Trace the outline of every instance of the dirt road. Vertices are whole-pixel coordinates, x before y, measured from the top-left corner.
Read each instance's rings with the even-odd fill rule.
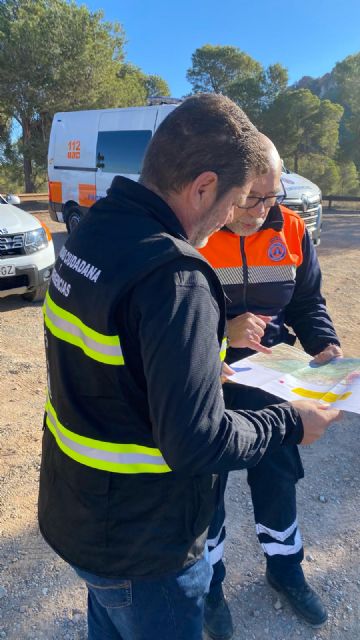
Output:
[[[85,589],[72,572],[43,542],[37,530],[36,508],[42,417],[46,385],[43,348],[41,305],[25,303],[18,296],[0,300],[0,510],[0,638],[11,640],[43,639],[50,640],[82,640],[86,638]],[[228,541],[226,549],[228,572],[226,588],[236,627],[235,640],[294,640],[360,640],[360,525],[358,513],[359,496],[360,417],[348,413],[339,424],[333,426],[321,442],[303,449],[306,477],[299,486],[299,518],[306,551],[305,570],[312,583],[322,595],[330,611],[329,622],[322,630],[313,630],[297,620],[289,608],[263,581],[264,561],[254,535],[251,504],[244,473],[232,473],[228,495]],[[359,322],[360,304],[360,215],[331,215],[325,217],[323,236],[319,254],[324,276],[324,292],[347,354],[360,356]],[[51,223],[57,250],[66,238],[65,227]]]

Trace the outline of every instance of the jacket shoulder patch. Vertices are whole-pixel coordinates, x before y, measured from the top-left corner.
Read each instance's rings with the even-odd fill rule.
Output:
[[[270,260],[277,262],[283,260],[287,254],[287,248],[285,244],[278,235],[270,240],[268,250],[268,256]]]

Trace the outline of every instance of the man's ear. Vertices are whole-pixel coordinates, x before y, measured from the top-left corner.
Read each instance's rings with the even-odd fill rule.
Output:
[[[212,171],[208,171],[200,174],[191,184],[189,195],[192,207],[196,210],[209,207],[213,205],[217,197],[218,177],[216,173]]]

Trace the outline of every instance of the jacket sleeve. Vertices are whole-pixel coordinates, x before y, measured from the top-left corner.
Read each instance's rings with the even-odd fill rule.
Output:
[[[313,243],[306,229],[305,231],[302,243],[303,260],[296,273],[296,283],[293,296],[285,311],[285,323],[292,328],[300,341],[305,351],[311,355],[315,355],[331,344],[341,345],[326,307],[326,301],[321,292],[321,270]]]
[[[251,466],[257,463],[267,450],[278,448],[282,444],[291,444],[301,441],[303,434],[302,422],[297,411],[287,403],[279,404],[257,412],[225,411],[220,379],[221,367],[217,332],[219,317],[219,310],[205,275],[199,271],[198,262],[186,271],[179,271],[179,266],[166,264],[137,285],[131,296],[130,326],[135,325],[146,385],[153,439],[171,469],[175,471],[187,471],[192,474],[203,473],[214,473]]]

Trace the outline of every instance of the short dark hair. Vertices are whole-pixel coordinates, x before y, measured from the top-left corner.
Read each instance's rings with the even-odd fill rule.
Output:
[[[172,192],[178,192],[204,171],[214,171],[218,176],[218,199],[233,187],[242,186],[251,173],[264,173],[267,169],[266,155],[257,130],[243,111],[230,99],[220,94],[198,94],[185,100],[166,117],[155,132],[145,155],[140,181],[149,187],[153,186],[162,194],[167,195]]]

